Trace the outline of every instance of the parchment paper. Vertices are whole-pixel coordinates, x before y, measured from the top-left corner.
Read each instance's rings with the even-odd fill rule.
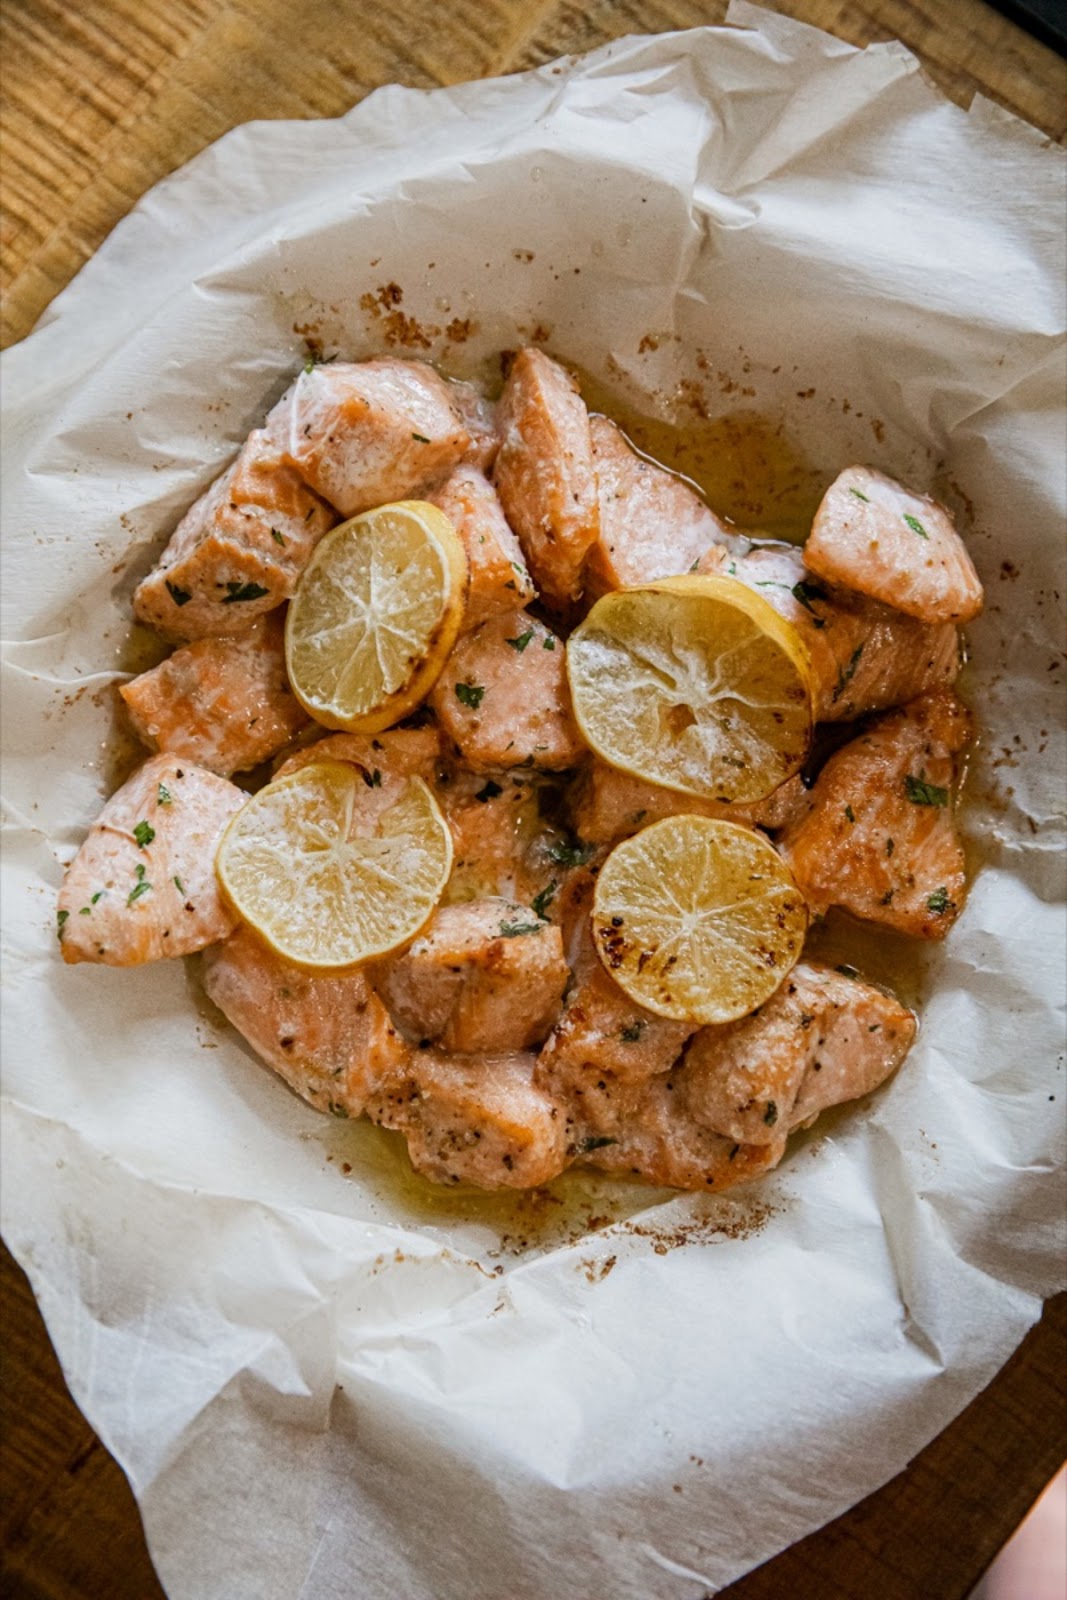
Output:
[[[745,5],[729,27],[623,42],[528,75],[426,94],[388,87],[340,120],[241,127],[145,197],[4,365],[5,989],[4,1231],[35,1287],[74,1397],[131,1477],[163,1584],[179,1600],[695,1600],[840,1512],[896,1472],[992,1378],[1061,1281],[1063,1145],[1060,680],[1056,597],[1063,514],[1062,155],[1032,130],[981,101],[968,114],[942,101],[899,45],[863,50]],[[739,404],[729,384],[745,385],[827,479],[853,459],[954,490],[990,602],[972,634],[967,692],[983,724],[970,816],[979,872],[963,916],[931,966],[920,1043],[885,1091],[800,1140],[778,1173],[739,1199],[562,1185],[560,1203],[435,1207],[423,1198],[386,1135],[325,1120],[290,1096],[208,1012],[182,962],[125,972],[60,965],[53,930],[56,886],[109,784],[113,685],[128,654],[129,594],[185,506],[210,481],[303,359],[301,328],[355,358],[414,335],[411,351],[467,369],[536,333],[646,410],[702,381],[714,414]],[[360,298],[399,284],[405,326]]]

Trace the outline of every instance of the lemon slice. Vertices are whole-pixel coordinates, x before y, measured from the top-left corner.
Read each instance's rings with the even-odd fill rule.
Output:
[[[616,846],[603,865],[596,881],[591,928],[597,952],[606,969],[632,999],[656,1015],[703,1024],[725,1023],[750,1013],[776,990],[800,955],[807,926],[807,905],[783,861],[763,836],[737,824],[682,814],[662,820]]]
[[[299,582],[289,608],[286,625],[286,666],[292,690],[311,716],[329,728],[372,733],[386,729],[411,711],[431,689],[458,635],[465,605],[468,569],[463,546],[446,514],[425,501],[403,501],[379,507],[340,524],[321,540]]]
[[[689,575],[608,594],[598,601],[567,642],[567,666],[575,713],[583,736],[596,753],[613,766],[667,788],[728,803],[746,803],[764,798],[801,768],[809,747],[813,722],[810,661],[800,634],[762,598],[729,577]]]
[[[305,968],[347,968],[400,947],[420,931],[438,903],[450,873],[453,849],[450,831],[429,789],[418,777],[369,789],[358,767],[325,760],[305,767],[260,789],[234,817],[222,837],[216,857],[216,873],[224,893],[236,912],[281,956]]]

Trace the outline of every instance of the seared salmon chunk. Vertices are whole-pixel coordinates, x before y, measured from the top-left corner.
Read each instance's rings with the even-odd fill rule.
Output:
[[[533,1057],[527,1054],[444,1055],[428,1049],[414,1053],[408,1071],[385,1088],[367,1107],[374,1121],[404,1133],[413,1166],[434,1181],[452,1184],[465,1182],[484,1189],[527,1188],[547,1183],[567,1165],[562,1116],[553,1102],[533,1084]]]
[[[981,612],[983,589],[972,562],[948,511],[934,500],[910,490],[882,474],[864,467],[850,467],[834,481],[819,507],[804,552],[806,564],[820,578],[846,586],[928,623],[965,623]]]
[[[310,720],[289,688],[284,659],[284,619],[281,612],[255,618],[249,628],[234,636],[203,639],[179,649],[157,667],[119,687],[137,735],[150,749],[172,752],[224,777],[253,767],[273,756]]]
[[[471,435],[452,387],[426,363],[387,357],[357,363],[337,362],[318,364],[302,373],[268,418],[267,426],[283,459],[311,489],[347,517],[389,502],[420,496],[443,480],[471,445]]]
[[[684,1108],[698,1123],[725,1137],[748,1144],[771,1143],[823,1110],[873,1091],[897,1068],[915,1038],[914,1016],[884,991],[825,966],[801,961],[771,998],[753,1014],[734,1023],[703,1028],[691,1039],[677,1086]]]
[[[599,509],[589,416],[575,381],[563,367],[539,350],[526,347],[514,358],[497,410],[501,442],[493,476],[508,521],[517,534],[535,583],[550,605],[564,607],[580,596],[584,561],[599,531]]]
[[[594,415],[589,419],[598,490],[599,530],[586,558],[585,596],[594,599],[610,590],[647,583],[657,578],[688,573],[713,545],[720,543],[726,535],[725,527],[685,481],[637,454],[618,427],[604,416]]]
[[[573,1154],[592,1135],[617,1134],[639,1101],[646,1082],[672,1068],[695,1025],[654,1016],[629,998],[604,968],[594,950],[587,912],[578,931],[572,983],[561,1016],[538,1056],[535,1081],[561,1104],[567,1117],[568,1143]]]
[[[483,473],[471,465],[459,465],[430,498],[448,516],[459,535],[467,556],[470,581],[463,626],[466,630],[500,612],[512,612],[537,597],[518,542],[506,520],[495,490]]]
[[[221,900],[214,873],[214,856],[224,828],[248,797],[223,778],[167,753],[147,760],[106,804],[66,873],[58,901],[59,936],[64,961],[129,966],[194,952],[229,935],[236,921]]]
[[[959,774],[959,758],[970,737],[970,715],[950,690],[925,695],[898,711],[885,715],[828,760],[810,792],[806,813],[784,830],[778,845],[810,907],[819,914],[835,904],[864,920],[880,923],[917,938],[944,938],[962,906],[965,883],[964,855],[954,818],[954,793]]]
[[[523,1050],[544,1040],[557,1018],[568,974],[559,928],[538,917],[529,907],[496,898],[440,906],[425,929],[402,954],[382,959],[373,969],[373,979],[395,1021],[412,1041],[439,1043],[445,1048],[466,1054]]]
[[[264,430],[253,431],[235,461],[184,515],[154,570],[139,585],[132,600],[135,615],[173,641],[184,641],[217,635],[232,635],[250,626],[257,616],[288,600],[318,540],[338,518],[280,458],[270,435]]]
[[[748,1144],[718,1135],[689,1116],[680,1101],[678,1073],[655,1077],[645,1086],[632,1114],[617,1134],[605,1135],[593,1132],[586,1136],[577,1153],[589,1164],[618,1176],[675,1188],[720,1193],[759,1176],[776,1166],[785,1151],[786,1136],[783,1132],[770,1142]]]
[[[354,733],[340,733],[321,738],[292,753],[278,767],[275,777],[280,778],[311,764],[326,761],[337,761],[354,765],[359,770],[368,789],[387,792],[391,799],[397,798],[409,778],[417,777],[432,785],[437,772],[440,750],[440,739],[436,727],[429,726],[420,728],[394,728],[373,736]]]
[[[334,976],[309,975],[272,952],[248,928],[240,927],[227,941],[204,953],[203,980],[207,994],[257,1054],[301,1097],[317,1109],[354,1118],[362,1114],[368,1097],[404,1067],[409,1051],[362,971]]]
[[[806,796],[799,774],[788,780],[764,800],[745,805],[731,805],[670,790],[614,768],[593,755],[583,765],[572,789],[572,816],[578,836],[592,843],[614,843],[665,817],[686,814],[711,817],[769,829],[779,828],[803,810]]]
[[[478,770],[529,766],[555,771],[574,765],[585,749],[573,715],[565,668],[565,652],[562,640],[526,612],[517,611],[492,617],[459,639],[429,698],[443,729],[451,737],[465,762]]]

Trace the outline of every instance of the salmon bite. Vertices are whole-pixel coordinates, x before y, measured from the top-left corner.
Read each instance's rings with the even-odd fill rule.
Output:
[[[63,961],[129,966],[200,952],[204,990],[259,1059],[314,1110],[399,1131],[415,1170],[434,1183],[494,1190],[540,1187],[575,1163],[626,1180],[716,1194],[772,1171],[794,1133],[831,1108],[880,1090],[915,1040],[916,1014],[854,967],[816,960],[808,929],[826,916],[917,941],[944,939],[964,909],[968,881],[955,811],[974,724],[954,688],[962,657],[959,625],[979,615],[983,590],[946,507],[860,463],[829,483],[804,546],[742,537],[685,478],[643,455],[609,416],[589,413],[574,375],[540,347],[511,353],[498,401],[418,360],[311,361],[182,520],[133,597],[134,614],[177,648],[118,691],[146,759],[106,804],[64,874],[56,926]]]

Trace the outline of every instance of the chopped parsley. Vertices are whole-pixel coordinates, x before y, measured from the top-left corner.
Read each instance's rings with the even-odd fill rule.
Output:
[[[516,651],[521,654],[526,648],[533,637],[533,630],[529,629],[515,638],[507,638],[506,643]]]
[[[62,939],[64,927],[69,917],[69,911],[64,909],[57,912],[56,923],[57,938]]]
[[[546,635],[542,641],[542,649],[553,651],[555,648],[556,641],[554,636],[550,634]]]
[[[133,830],[133,835],[139,847],[144,850],[155,839],[155,829],[145,820],[140,820]]]
[[[89,905],[80,908],[79,915],[87,916],[91,914],[92,907]]]
[[[772,1126],[778,1121],[778,1110],[775,1101],[769,1101],[763,1116],[763,1121],[767,1126]]]
[[[172,802],[173,797],[166,785],[161,782],[158,786],[157,795],[157,803],[162,806],[169,806]]]
[[[165,586],[172,599],[176,606],[181,607],[188,603],[192,597],[191,593],[181,588],[177,585],[165,580]]]
[[[503,791],[500,785],[493,780],[489,779],[480,791],[478,791],[475,796],[476,801],[483,803],[487,802],[501,795]]]
[[[949,796],[947,788],[928,783],[921,773],[918,778],[908,773],[904,779],[904,787],[908,800],[915,804],[936,807],[944,807],[948,805]]]
[[[319,365],[319,359],[314,352],[309,352],[308,356],[303,369],[305,374],[310,374],[318,363]]]
[[[142,863],[137,865],[136,872],[137,881],[127,898],[127,906],[131,905],[152,889],[151,883],[146,880],[146,870]]]
[[[543,920],[548,920],[548,908],[556,893],[558,885],[554,879],[531,900],[531,907],[538,917]]]
[[[287,541],[282,533],[276,528],[272,526],[270,532],[273,540],[279,545],[284,547]]]
[[[237,581],[227,581],[226,585],[227,593],[222,599],[222,604],[238,603],[256,600],[269,595],[269,589],[251,581],[243,584]]]
[[[542,923],[502,923],[499,932],[499,936],[505,938],[511,938],[533,933],[540,933]]]
[[[870,503],[869,498],[859,490],[850,486],[849,491],[851,494],[864,503]]]
[[[643,1031],[644,1023],[642,1019],[635,1019],[634,1021],[621,1027],[619,1034],[621,1040],[626,1043],[633,1043],[639,1040]]]
[[[414,441],[424,444],[428,444],[431,442],[429,438],[413,431],[411,437]]]
[[[825,627],[825,620],[815,613],[811,601],[816,600],[824,600],[828,598],[826,591],[816,584],[811,584],[801,581],[793,586],[791,592],[793,596],[809,613],[812,617],[814,626],[820,629]]]
[[[909,514],[904,513],[903,519],[909,528],[920,537],[928,540],[929,536],[922,523],[916,518]]]
[[[855,816],[851,805],[846,805],[844,808],[844,814],[849,823],[855,823]]]
[[[617,1144],[618,1140],[612,1137],[604,1136],[595,1136],[584,1139],[578,1146],[578,1154],[585,1154],[594,1150]]]
[[[455,694],[460,703],[471,709],[478,709],[486,692],[484,686],[462,683],[455,683],[454,688]]]
[[[175,875],[172,880],[180,894],[184,895],[185,891],[184,886],[179,876]]]
[[[946,888],[941,886],[929,896],[926,903],[929,912],[939,915],[955,909],[955,903],[950,899]]]
[[[572,843],[562,840],[551,842],[547,849],[547,854],[555,864],[565,867],[578,867],[587,863],[594,853],[594,846],[586,845],[577,840]]]
[[[98,890],[91,897],[90,904],[95,905],[102,898],[106,891],[104,890]]]
[[[853,652],[847,664],[840,672],[833,694],[832,699],[836,702],[853,678],[864,648],[863,644],[859,644]]]

